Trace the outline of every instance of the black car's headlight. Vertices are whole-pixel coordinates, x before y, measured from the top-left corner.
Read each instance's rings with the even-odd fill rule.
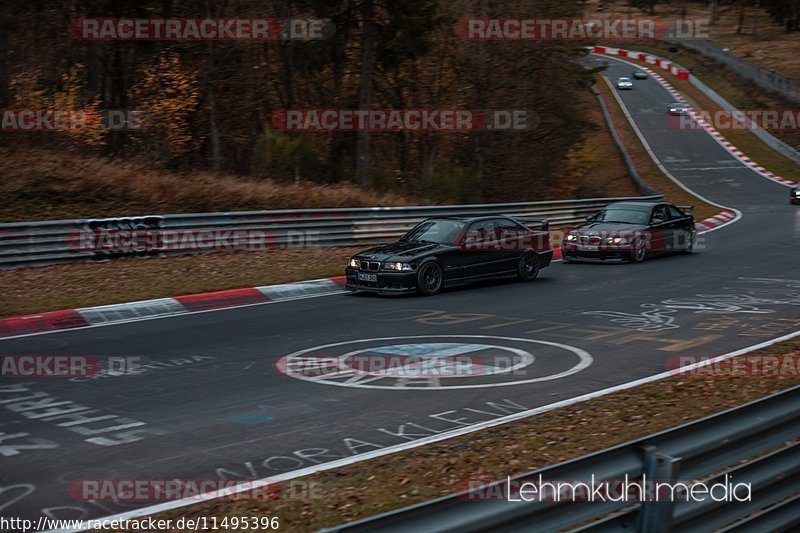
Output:
[[[606,244],[621,245],[626,245],[630,243],[629,239],[625,237],[609,237],[605,239],[606,243]]]
[[[567,242],[568,241],[573,241],[577,239],[577,235],[573,233],[568,233],[565,238]]]
[[[388,262],[384,264],[384,268],[388,270],[401,271],[414,271],[414,266],[408,263],[394,262]]]
[[[354,258],[351,258],[348,263],[349,267],[358,268],[360,263],[358,259]]]

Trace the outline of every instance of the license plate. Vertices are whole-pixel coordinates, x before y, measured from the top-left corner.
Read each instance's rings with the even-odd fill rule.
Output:
[[[588,251],[592,252],[599,251],[599,245],[579,245],[579,249],[584,251]]]
[[[377,282],[377,274],[360,273],[359,271],[358,276],[358,280],[360,281]]]

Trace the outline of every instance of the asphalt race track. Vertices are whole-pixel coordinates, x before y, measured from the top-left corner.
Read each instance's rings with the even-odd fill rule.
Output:
[[[449,291],[432,298],[344,294],[1,340],[1,354],[50,354],[141,357],[152,369],[137,375],[100,374],[91,378],[22,380],[5,378],[0,386],[0,455],[1,467],[0,509],[8,516],[73,518],[106,516],[150,505],[156,502],[84,502],[69,495],[69,484],[80,479],[236,479],[264,478],[473,424],[663,372],[677,356],[714,356],[742,348],[800,329],[799,209],[788,202],[788,189],[747,170],[703,131],[681,131],[668,127],[666,109],[672,97],[651,78],[620,94],[654,152],[672,174],[692,190],[743,214],[739,221],[702,236],[696,254],[665,257],[630,265],[552,264],[534,283],[496,282]],[[366,350],[386,354],[427,354],[442,358],[478,354],[483,362],[475,376],[416,379],[391,375],[283,375],[283,368],[314,368],[314,361],[343,356],[351,358]],[[629,76],[632,67],[611,60],[608,77]],[[490,362],[502,360],[514,363],[514,372],[500,372]]]

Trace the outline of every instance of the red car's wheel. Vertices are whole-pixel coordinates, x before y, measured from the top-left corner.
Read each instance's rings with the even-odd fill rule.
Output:
[[[529,251],[521,257],[518,266],[518,278],[523,281],[532,281],[538,276],[539,270],[539,261],[538,256],[535,252]]]
[[[638,238],[634,243],[633,249],[630,254],[630,261],[634,263],[638,263],[644,261],[647,255],[647,245],[646,240],[642,238]]]

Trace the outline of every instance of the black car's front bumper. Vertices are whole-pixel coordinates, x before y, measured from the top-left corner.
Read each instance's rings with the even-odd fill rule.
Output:
[[[375,282],[358,280],[358,269],[347,267],[345,271],[346,277],[346,283],[345,288],[352,291],[368,291],[383,294],[402,294],[415,292],[417,288],[417,275],[416,271],[406,272],[387,272],[383,271],[369,272],[364,273],[376,275],[377,281]]]

